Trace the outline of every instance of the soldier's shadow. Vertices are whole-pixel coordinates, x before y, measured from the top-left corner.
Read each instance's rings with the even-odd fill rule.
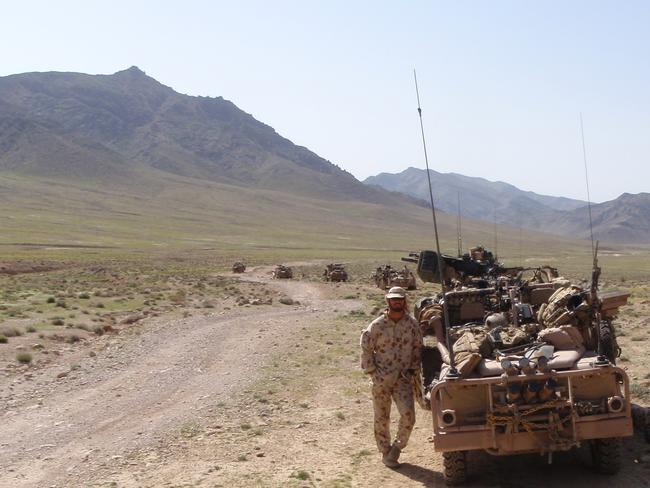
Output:
[[[401,463],[400,468],[396,472],[422,484],[422,486],[429,488],[439,488],[446,487],[442,473],[420,466],[407,463]]]

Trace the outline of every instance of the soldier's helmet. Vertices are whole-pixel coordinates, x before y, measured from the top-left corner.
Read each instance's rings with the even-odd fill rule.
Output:
[[[399,298],[405,299],[406,297],[406,292],[403,287],[396,286],[391,288],[390,288],[387,294],[386,295],[386,299],[390,299]]]

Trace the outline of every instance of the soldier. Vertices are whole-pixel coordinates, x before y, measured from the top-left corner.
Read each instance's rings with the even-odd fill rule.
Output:
[[[399,467],[398,459],[402,449],[406,446],[415,422],[415,414],[413,390],[413,376],[416,370],[420,368],[422,339],[418,323],[407,311],[406,292],[402,287],[392,287],[386,295],[388,308],[364,330],[361,336],[361,369],[371,376],[374,413],[374,434],[378,448],[382,455],[382,463],[391,468]],[[391,445],[389,427],[390,419],[391,399],[395,402],[400,416],[397,434]]]

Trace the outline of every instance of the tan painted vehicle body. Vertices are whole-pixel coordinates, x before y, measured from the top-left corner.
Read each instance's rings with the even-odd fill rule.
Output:
[[[408,290],[413,290],[417,289],[417,284],[416,279],[412,272],[406,267],[399,269],[392,268],[389,264],[385,266],[380,267],[373,273],[372,278],[378,287],[383,290],[387,290],[394,286],[398,286]]]
[[[482,449],[498,455],[537,452],[545,453],[566,450],[579,445],[581,441],[594,439],[615,438],[633,435],[628,376],[622,369],[611,365],[604,367],[594,367],[595,355],[580,359],[575,369],[542,374],[460,379],[439,382],[430,392],[435,450],[440,452],[477,450]],[[556,389],[558,395],[548,402],[525,404],[508,404],[506,398],[508,385],[518,383],[523,386],[532,381],[542,382],[554,378],[558,385]],[[602,413],[588,413],[596,404]]]
[[[337,263],[327,264],[324,274],[324,280],[332,282],[346,282],[348,279],[348,274],[343,264]]]
[[[277,265],[275,269],[272,274],[272,278],[277,279],[289,279],[293,278],[293,273],[292,268],[284,265]]]
[[[246,265],[242,262],[235,262],[232,267],[232,272],[235,273],[244,273],[246,269]]]
[[[614,364],[621,351],[616,344],[612,322],[629,297],[627,293],[614,292],[597,295],[597,307],[591,307],[594,294],[540,267],[530,280],[522,280],[518,270],[515,281],[507,272],[495,278],[483,274],[481,288],[466,285],[471,281],[466,274],[462,281],[450,277],[445,298],[450,325],[450,342],[453,346],[459,376],[449,375],[449,352],[446,346],[442,294],[416,302],[415,315],[423,331],[424,339],[421,406],[432,411],[433,439],[435,450],[443,453],[445,481],[451,485],[461,484],[466,480],[468,450],[484,450],[493,455],[509,455],[536,452],[547,455],[550,463],[553,452],[565,451],[587,442],[591,445],[595,470],[609,474],[620,468],[620,438],[633,435],[632,409],[629,380],[625,371]],[[420,272],[421,258],[417,272],[424,281],[440,280],[436,267]],[[519,336],[523,338],[516,348],[498,341]],[[458,261],[458,270],[470,269],[469,264]],[[576,341],[563,346],[560,339]]]

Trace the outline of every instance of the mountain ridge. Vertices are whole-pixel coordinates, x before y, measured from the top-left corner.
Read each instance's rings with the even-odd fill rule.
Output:
[[[196,97],[178,93],[134,66],[108,76],[66,72],[28,73],[0,77],[0,178],[10,181],[19,198],[0,192],[0,198],[22,212],[21,204],[53,213],[58,201],[84,212],[83,199],[91,206],[87,229],[93,228],[94,208],[113,209],[110,214],[129,215],[131,208],[101,201],[104,189],[111,198],[121,195],[135,206],[145,195],[158,200],[148,213],[158,219],[168,203],[157,197],[170,194],[183,209],[184,219],[200,210],[196,205],[209,204],[233,217],[212,213],[206,219],[220,222],[250,216],[249,203],[256,206],[256,225],[283,225],[284,219],[270,220],[263,216],[272,211],[307,224],[298,211],[287,208],[286,200],[310,207],[310,220],[334,229],[346,220],[346,230],[363,227],[381,235],[381,226],[396,227],[397,221],[410,222],[409,232],[428,233],[421,221],[428,194],[400,194],[401,188],[380,188],[360,182],[345,170],[288,139],[222,97]],[[550,223],[570,236],[585,238],[581,201],[526,193],[507,183],[449,173],[446,185],[438,181],[435,193],[440,209],[453,214],[441,220],[455,221],[458,191],[463,191],[461,208],[473,219],[503,222],[511,226],[545,230]],[[633,220],[644,221],[644,202],[633,198],[621,207],[602,207],[602,223],[597,224],[601,235],[634,239],[642,238]],[[425,171],[409,167],[409,189],[426,186]],[[47,209],[29,199],[40,198],[49,181],[58,185],[47,198]],[[230,196],[224,201],[199,193],[214,190]],[[76,201],[70,205],[67,188],[73,188]],[[483,224],[476,226],[478,236],[484,234]],[[604,222],[610,220],[616,223],[612,231]],[[181,211],[176,208],[168,208],[170,216]],[[353,216],[370,220],[353,223]],[[257,193],[268,195],[260,200],[252,197]],[[382,225],[377,216],[383,214],[386,220]],[[6,217],[10,222],[14,215],[7,210]]]
[[[186,177],[314,195],[324,198],[423,205],[414,198],[366,187],[349,173],[305,148],[295,144],[222,97],[195,97],[178,93],[147,75],[135,66],[110,75],[93,75],[65,72],[27,73],[0,77],[0,107],[6,107],[5,116],[14,120],[26,119],[56,146],[68,146],[71,152],[65,163],[85,173],[104,173],[97,159],[80,148],[96,147],[103,157],[113,160],[120,171],[128,173],[135,167],[149,167]],[[14,159],[10,163],[4,155],[0,155],[0,168],[21,171],[15,162],[21,159],[30,163],[24,169],[33,174],[51,174],[57,168],[48,168],[44,159],[31,154],[29,146],[12,145],[0,133],[0,146],[10,147]]]
[[[587,239],[591,235],[588,203],[579,200],[548,196],[521,190],[513,185],[501,181],[494,182],[481,178],[465,176],[457,173],[439,173],[431,170],[432,184],[434,188],[434,202],[439,209],[451,213],[457,213],[459,198],[461,215],[469,218],[498,223],[556,234]],[[595,237],[610,241],[644,243],[650,238],[650,199],[647,193],[633,195],[625,193],[615,200],[591,205]],[[364,179],[364,183],[395,191],[402,191],[414,197],[428,198],[426,170],[410,167],[400,173],[394,174],[384,173]]]

